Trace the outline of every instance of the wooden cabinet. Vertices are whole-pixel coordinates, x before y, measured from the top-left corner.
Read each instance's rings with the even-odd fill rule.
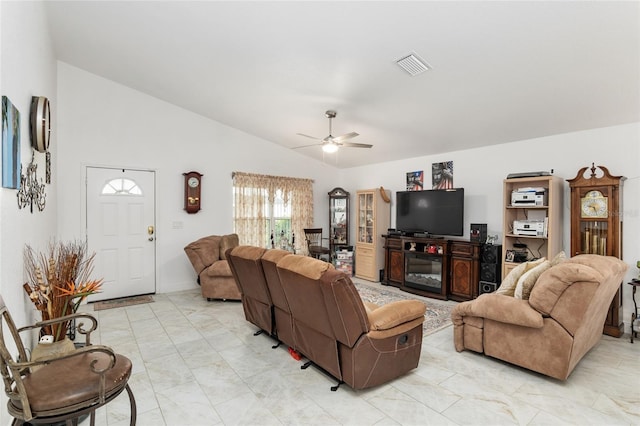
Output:
[[[440,238],[398,236],[393,235],[385,235],[385,266],[384,283],[408,292],[428,297],[461,301],[470,300],[477,297],[479,279],[480,243],[463,240],[448,240]]]
[[[401,239],[393,238],[385,238],[385,279],[388,284],[398,287],[402,285],[404,277],[404,262],[403,243]]]
[[[350,215],[349,208],[349,193],[341,188],[335,188],[328,193],[329,197],[329,241],[331,256],[334,257],[336,252],[340,247],[349,246],[349,219]]]
[[[611,175],[607,168],[603,166],[596,166],[592,164],[591,173],[587,173],[588,167],[580,169],[575,178],[568,180],[571,192],[571,256],[588,253],[595,254],[622,257],[621,234],[622,223],[621,194],[624,177]],[[620,337],[623,333],[624,326],[621,315],[622,311],[622,292],[620,288],[612,301],[604,327],[604,333],[611,336]]]
[[[503,251],[504,259],[502,273],[503,278],[522,261],[545,257],[551,259],[562,250],[562,242],[563,180],[556,176],[530,177],[505,179],[503,183],[504,208],[503,227]]]
[[[471,243],[455,241],[450,243],[450,256],[451,272],[449,294],[450,299],[461,301],[475,299],[478,295],[479,273],[480,243]]]
[[[372,281],[379,281],[379,272],[384,266],[384,255],[382,234],[386,232],[390,225],[390,204],[384,201],[380,193],[381,189],[373,189],[369,190],[358,190],[356,196],[356,232],[355,275],[360,278]],[[386,198],[389,199],[390,194],[388,190],[384,190]]]

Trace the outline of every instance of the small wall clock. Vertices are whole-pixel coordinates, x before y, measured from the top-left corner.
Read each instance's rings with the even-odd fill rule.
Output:
[[[201,179],[203,175],[195,171],[190,171],[192,172],[183,173],[185,183],[184,190],[184,209],[190,214],[197,213],[201,207]]]
[[[45,97],[39,97],[33,96],[32,99],[30,111],[30,131],[32,147],[37,151],[43,153],[48,150],[50,139],[50,107],[49,100]]]
[[[51,184],[51,154],[48,149],[50,144],[50,105],[49,101],[46,97],[38,96],[33,96],[30,108],[30,130],[31,144],[34,150],[45,154],[46,158],[45,181],[47,184]]]

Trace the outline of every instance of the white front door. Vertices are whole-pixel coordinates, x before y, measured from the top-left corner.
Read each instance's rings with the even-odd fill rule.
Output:
[[[86,221],[87,237],[89,253],[95,252],[93,277],[103,279],[102,292],[88,297],[89,302],[144,294],[155,293],[155,172],[136,170],[87,167],[86,188]]]

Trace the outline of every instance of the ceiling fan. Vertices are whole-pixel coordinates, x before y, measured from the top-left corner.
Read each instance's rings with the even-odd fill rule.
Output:
[[[322,146],[323,151],[329,153],[334,153],[341,147],[370,148],[373,146],[369,144],[365,144],[349,142],[345,142],[346,140],[351,139],[359,135],[357,132],[351,132],[340,136],[334,137],[332,134],[332,120],[337,115],[336,111],[330,110],[325,112],[325,116],[329,119],[329,135],[323,139],[300,133],[296,133],[298,135],[320,141],[319,143],[297,147],[293,149],[303,148],[311,146]]]

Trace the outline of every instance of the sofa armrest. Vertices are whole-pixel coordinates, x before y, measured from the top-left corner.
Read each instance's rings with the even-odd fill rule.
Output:
[[[543,328],[543,318],[542,314],[530,306],[528,300],[517,299],[513,297],[500,294],[488,293],[480,296],[474,300],[460,303],[453,308],[451,316],[454,324],[459,325],[462,323],[462,317],[467,316],[479,317],[505,323],[534,328]]]
[[[387,330],[419,318],[424,319],[424,315],[426,311],[426,305],[420,301],[414,300],[403,300],[386,304],[375,309],[370,309],[376,305],[370,306],[367,310],[368,318],[371,330]]]

